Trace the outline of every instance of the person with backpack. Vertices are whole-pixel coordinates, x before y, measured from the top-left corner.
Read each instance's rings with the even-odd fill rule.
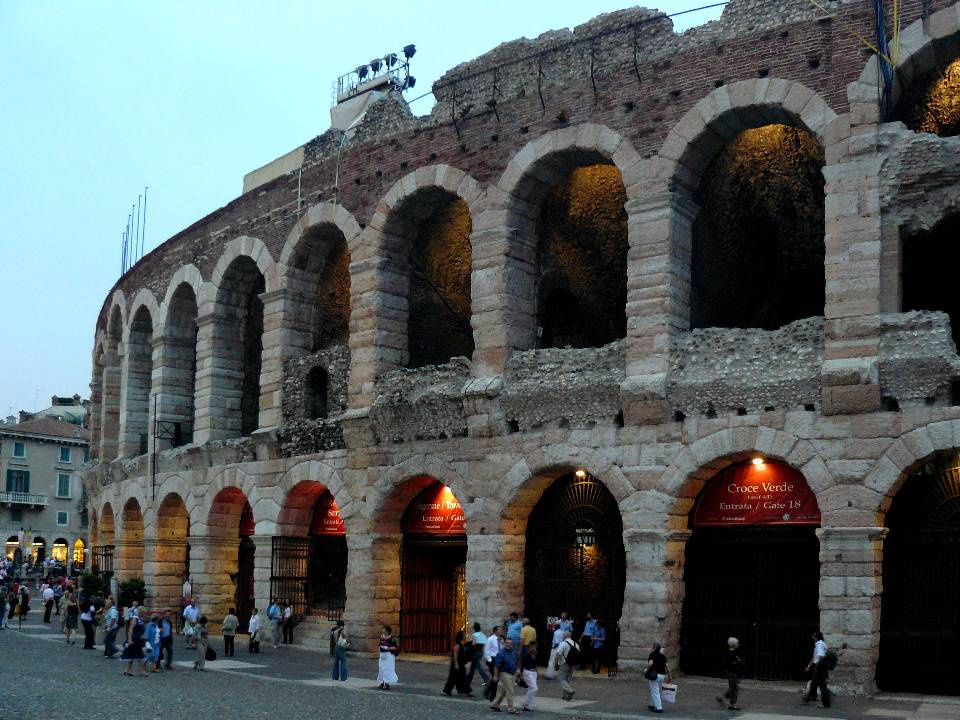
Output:
[[[146,663],[143,652],[145,643],[144,634],[144,623],[139,613],[132,608],[126,631],[127,641],[123,645],[122,659],[126,661],[126,665],[122,672],[122,676],[133,676],[132,669],[134,661],[138,661],[141,665],[142,675],[147,676]]]
[[[644,676],[648,680],[651,705],[647,706],[651,711],[658,714],[663,712],[661,691],[664,680],[672,680],[666,657],[662,651],[661,643],[654,643],[648,661]]]
[[[200,617],[194,629],[195,633],[194,637],[196,644],[197,656],[194,665],[194,669],[200,671],[204,671],[208,653],[209,643],[209,637],[207,624],[209,620],[205,615]]]
[[[816,701],[819,688],[822,708],[829,708],[831,704],[831,695],[827,686],[829,671],[836,666],[837,657],[835,652],[828,650],[822,632],[818,630],[813,634],[814,648],[812,657],[806,668],[806,672],[812,672],[813,676],[809,692],[804,698],[805,702]]]
[[[557,649],[554,667],[561,679],[562,699],[569,702],[575,694],[572,684],[574,669],[582,660],[581,647],[573,640],[569,631],[564,631],[562,641]]]
[[[333,651],[332,680],[346,681],[348,677],[346,650],[349,645],[349,641],[346,634],[344,621],[340,618],[331,632],[331,637],[333,645]]]

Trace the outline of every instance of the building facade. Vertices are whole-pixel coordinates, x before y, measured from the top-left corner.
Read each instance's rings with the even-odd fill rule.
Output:
[[[4,489],[0,494],[0,531],[5,541],[4,556],[17,564],[51,559],[80,570],[86,566],[89,546],[88,527],[89,521],[88,500],[80,477],[89,460],[89,430],[79,425],[44,416],[15,423],[0,423],[0,472],[4,480]]]
[[[342,614],[360,645],[372,651],[381,623],[396,627],[406,648],[436,652],[465,621],[493,624],[516,609],[540,624],[566,610],[581,624],[588,611],[606,620],[621,669],[637,668],[657,640],[687,673],[715,673],[728,635],[739,635],[755,678],[792,678],[818,625],[842,655],[835,677],[846,689],[948,692],[956,670],[958,498],[956,455],[960,441],[954,301],[949,289],[960,172],[958,4],[902,2],[896,66],[881,88],[879,60],[854,37],[875,32],[874,7],[866,3],[732,0],[720,21],[677,35],[661,13],[638,9],[604,15],[575,29],[512,42],[450,71],[432,87],[437,103],[430,116],[415,119],[395,92],[373,104],[348,138],[332,129],[248,180],[248,192],[156,248],[116,283],[96,323],[91,392],[95,464],[88,473],[95,552],[119,577],[144,576],[154,604],[176,606],[186,572],[205,612],[216,619],[235,602],[243,615],[272,597],[291,598],[306,623]],[[922,637],[923,669],[904,679],[893,659]]]

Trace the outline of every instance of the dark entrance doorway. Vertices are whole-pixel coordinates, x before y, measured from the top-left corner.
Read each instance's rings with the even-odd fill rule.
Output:
[[[876,681],[881,690],[960,695],[960,655],[957,650],[960,639],[960,491],[960,471],[955,462],[937,461],[926,466],[908,480],[895,497],[885,521],[889,531],[883,547],[883,589],[881,611],[881,636]]]
[[[551,634],[546,631],[548,619],[566,611],[574,623],[574,635],[579,637],[588,611],[605,622],[607,635],[606,657],[601,658],[602,663],[614,667],[619,640],[616,630],[622,611],[626,575],[625,552],[622,537],[622,520],[616,500],[603,484],[583,470],[560,477],[549,487],[531,513],[526,532],[525,567],[525,613],[538,632],[538,661],[544,665],[549,657]]]
[[[401,559],[401,597],[400,634],[405,651],[416,653],[440,654],[448,652],[457,631],[467,628],[465,571],[467,544],[462,507],[451,490],[440,483],[434,483],[418,495],[408,508],[403,521],[404,536]]]
[[[800,473],[781,463],[749,463],[730,467],[711,480],[698,499],[691,518],[693,532],[686,546],[684,578],[685,590],[681,628],[680,669],[687,674],[722,676],[727,637],[738,637],[744,662],[743,677],[767,680],[799,680],[811,646],[810,635],[819,627],[819,543],[816,533],[820,515],[815,498]]]
[[[239,530],[238,567],[235,596],[235,606],[240,625],[239,632],[246,632],[255,602],[254,591],[254,568],[255,546],[251,537],[255,531],[255,525],[251,505],[246,501],[242,512]],[[189,569],[189,545],[186,555]]]

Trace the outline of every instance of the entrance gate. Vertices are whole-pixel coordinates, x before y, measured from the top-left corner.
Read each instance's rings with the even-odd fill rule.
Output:
[[[680,638],[680,668],[684,673],[722,677],[728,637],[738,637],[744,665],[742,677],[770,680],[799,680],[811,650],[810,636],[819,626],[819,541],[815,533],[821,517],[814,497],[801,474],[784,464],[757,462],[733,466],[716,476],[703,490],[692,513],[693,532],[686,546],[684,579],[685,589]]]
[[[887,515],[889,533],[884,542],[883,557],[883,588],[881,611],[881,637],[876,679],[881,690],[960,695],[960,654],[956,651],[960,643],[960,492],[960,469],[940,462],[930,464],[908,480],[895,498]],[[909,671],[905,671],[905,658],[909,658]]]

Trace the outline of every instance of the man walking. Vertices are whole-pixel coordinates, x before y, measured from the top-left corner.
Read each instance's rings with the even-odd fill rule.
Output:
[[[267,619],[270,624],[271,636],[271,642],[274,649],[279,648],[281,636],[281,630],[282,612],[275,598],[267,608]]]
[[[486,663],[491,678],[487,686],[484,691],[484,696],[492,702],[496,694],[497,684],[495,669],[495,660],[501,649],[502,637],[503,632],[501,626],[495,626],[490,636],[488,636],[483,650],[483,656]]]
[[[572,686],[572,679],[574,671],[574,667],[577,662],[577,657],[580,653],[580,648],[576,642],[572,639],[569,632],[563,632],[563,640],[557,650],[556,663],[555,667],[561,679],[562,699],[566,701],[571,700],[575,692]]]
[[[728,648],[724,663],[728,681],[728,690],[715,698],[722,706],[725,697],[728,702],[728,709],[733,710],[741,710],[738,704],[739,682],[739,676],[743,663],[742,659],[739,652],[739,643],[738,639],[734,637],[730,637],[727,642]]]
[[[222,623],[221,629],[223,637],[224,647],[224,657],[230,657],[234,656],[234,644],[236,631],[239,624],[239,620],[235,613],[235,609],[231,607],[229,610]]]
[[[509,713],[516,713],[514,706],[514,678],[517,667],[517,662],[512,639],[508,636],[504,642],[504,647],[498,653],[495,659],[493,681],[497,686],[496,694],[490,708],[500,713],[502,701],[506,698]]]
[[[164,612],[159,624],[160,634],[160,660],[165,661],[164,665],[167,670],[172,670],[173,642],[174,627],[170,617],[169,612]]]
[[[523,625],[517,613],[515,612],[510,614],[510,618],[506,624],[506,636],[511,640],[515,654],[519,659],[519,652],[522,642],[522,631]]]
[[[51,614],[53,610],[55,602],[54,601],[55,594],[53,588],[49,585],[45,583],[42,592],[42,596],[45,608],[43,622],[47,624],[51,624]]]
[[[104,620],[105,633],[104,644],[104,656],[112,660],[117,651],[116,644],[116,639],[119,628],[119,614],[112,596],[107,599]]]
[[[195,602],[191,598],[183,612],[183,617],[185,622],[186,648],[195,648],[197,643],[196,633],[197,625],[199,621],[200,614]]]
[[[537,633],[535,628],[532,626],[528,617],[524,617],[522,621],[521,638],[521,651],[520,655],[522,655],[522,650],[530,648],[529,649],[536,654]]]
[[[581,657],[580,670],[584,669],[587,661],[593,659],[587,657],[591,652],[593,644],[593,639],[596,632],[596,621],[590,612],[586,612],[586,619],[579,643],[579,647],[582,648]]]
[[[809,694],[803,699],[807,702],[816,701],[818,688],[820,692],[822,708],[827,708],[831,707],[831,696],[827,686],[828,672],[826,659],[827,647],[821,630],[813,633],[814,649],[812,658],[806,668],[808,672],[812,671],[813,675]]]
[[[56,582],[53,587],[54,598],[55,608],[55,614],[59,616],[60,614],[60,606],[61,600],[63,596],[63,587],[62,582]]]

